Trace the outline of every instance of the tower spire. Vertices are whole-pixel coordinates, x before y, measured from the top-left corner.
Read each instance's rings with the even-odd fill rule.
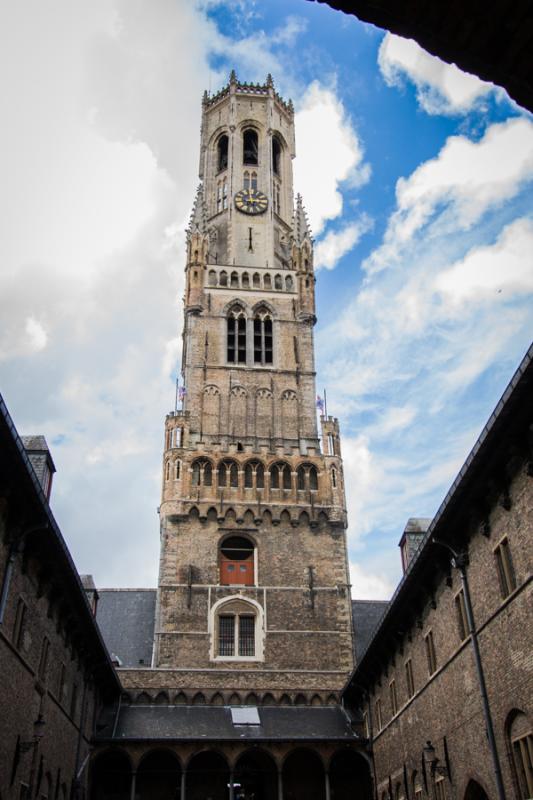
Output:
[[[201,182],[198,186],[195,198],[187,232],[189,236],[195,233],[206,234],[208,231],[207,216],[207,212],[204,195],[203,185]]]
[[[306,238],[312,243],[312,234],[307,215],[301,194],[297,194],[293,222],[293,233],[295,242],[299,247],[303,244]]]

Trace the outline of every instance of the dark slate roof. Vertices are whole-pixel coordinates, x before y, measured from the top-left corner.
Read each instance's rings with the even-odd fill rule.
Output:
[[[118,665],[125,667],[151,666],[154,631],[156,596],[156,589],[105,589],[98,590],[99,600],[97,608],[97,621],[109,652],[120,660]]]
[[[202,741],[239,740],[286,741],[337,740],[348,741],[358,738],[352,729],[347,715],[340,706],[322,707],[296,707],[284,706],[258,707],[260,725],[241,725],[232,723],[231,706],[164,706],[124,705],[119,709],[118,720],[109,715],[107,727],[101,727],[96,737],[100,740],[175,740]]]
[[[354,652],[356,664],[362,654],[366,649],[379,622],[389,604],[389,601],[367,600],[352,600],[352,608],[354,632]]]

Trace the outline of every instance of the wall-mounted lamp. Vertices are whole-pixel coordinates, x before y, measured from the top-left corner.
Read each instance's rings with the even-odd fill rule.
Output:
[[[35,747],[40,741],[44,735],[46,723],[41,713],[40,712],[33,725],[33,736],[32,740],[25,742],[20,742],[20,749],[22,752],[26,752]]]
[[[429,766],[432,776],[438,775],[440,776],[449,777],[447,767],[439,763],[440,759],[437,757],[435,749],[430,740],[428,740],[425,747],[423,749],[424,762]]]

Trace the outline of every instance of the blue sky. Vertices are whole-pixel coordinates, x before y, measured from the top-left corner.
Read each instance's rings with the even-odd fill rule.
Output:
[[[197,183],[200,102],[203,89],[218,90],[234,67],[242,80],[262,81],[270,71],[280,94],[295,101],[297,129],[296,189],[302,191],[316,239],[318,321],[316,329],[318,388],[327,387],[329,412],[340,417],[347,479],[350,556],[355,597],[388,597],[400,576],[397,544],[407,517],[433,515],[531,340],[533,291],[531,183],[533,179],[533,122],[503,92],[425,54],[417,45],[306,0],[216,2],[96,0],[60,0],[45,8],[36,1],[7,8],[2,77],[8,124],[0,130],[3,183],[0,229],[0,374],[2,391],[20,432],[46,434],[58,468],[52,505],[80,570],[94,573],[98,585],[155,585],[163,420],[173,401],[173,380],[179,360],[185,229]]]

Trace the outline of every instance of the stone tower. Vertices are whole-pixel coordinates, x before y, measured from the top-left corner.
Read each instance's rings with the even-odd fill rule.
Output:
[[[334,703],[353,665],[351,606],[345,531],[347,521],[338,421],[322,417],[320,433],[317,426],[313,331],[315,322],[313,244],[301,197],[293,197],[292,160],[295,156],[293,107],[277,94],[270,75],[264,85],[243,84],[232,74],[228,85],[215,96],[204,95],[201,132],[200,180],[188,231],[182,367],[185,392],[182,410],[166,416],[161,518],[161,550],[153,668],[150,680],[167,689],[183,689],[186,701],[230,703]]]

